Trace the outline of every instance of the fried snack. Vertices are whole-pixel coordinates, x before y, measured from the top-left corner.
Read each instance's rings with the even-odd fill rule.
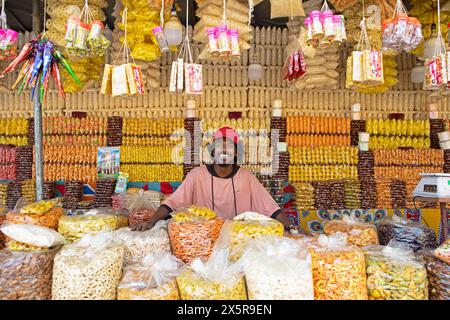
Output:
[[[38,213],[21,213],[21,210],[18,214],[12,211],[6,214],[6,220],[16,224],[34,224],[44,226],[52,229],[57,230],[60,217],[64,214],[64,209],[60,207],[55,207],[43,213],[42,212]]]
[[[166,284],[156,288],[140,287],[130,287],[121,283],[118,287],[117,294],[117,300],[180,300],[180,295],[177,284],[175,279]],[[132,269],[125,272],[122,282],[140,281],[141,273]]]
[[[98,214],[94,215],[68,216],[62,216],[59,222],[58,232],[64,236],[67,241],[72,242],[77,240],[89,233],[94,233],[99,232],[105,230],[115,230],[118,225],[118,219],[116,215],[106,214]]]
[[[450,239],[448,239],[437,248],[433,251],[433,254],[440,259],[450,265]]]
[[[346,234],[348,243],[354,245],[361,247],[378,244],[378,238],[377,231],[375,226],[371,224],[359,222],[355,219],[345,219],[343,220],[333,220],[326,223],[323,230],[326,235],[331,235],[337,232],[342,232]]]

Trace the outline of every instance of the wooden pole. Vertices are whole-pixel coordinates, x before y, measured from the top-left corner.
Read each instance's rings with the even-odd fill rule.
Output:
[[[32,0],[32,30],[34,34],[38,34],[41,32],[41,28],[40,9],[40,0]]]

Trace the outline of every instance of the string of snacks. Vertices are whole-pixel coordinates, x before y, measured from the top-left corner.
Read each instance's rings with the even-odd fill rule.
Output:
[[[187,32],[180,50],[177,60],[172,62],[171,70],[169,91],[172,93],[179,92],[183,92],[187,95],[199,95],[203,93],[203,82],[202,65],[194,63],[190,45],[189,33]],[[186,16],[189,17],[189,0],[187,1],[186,8]],[[186,20],[186,31],[188,29],[188,18]]]
[[[104,26],[102,22],[94,19],[94,17],[89,7],[88,0],[85,0],[85,4],[79,16],[75,15],[72,15],[67,19],[65,36],[66,46],[68,53],[80,56],[89,55],[93,54],[102,56],[109,47],[111,43],[110,42],[103,33]]]
[[[397,0],[397,2],[392,19],[387,19],[383,21],[382,30],[383,34],[382,35],[383,50],[386,51],[392,50],[397,53],[399,53],[403,50],[409,52],[415,49],[423,39],[421,24],[417,18],[412,17],[408,17],[407,11],[401,0]]]
[[[315,48],[319,47],[322,48],[327,48],[332,44],[338,46],[347,39],[344,20],[344,16],[340,15],[334,15],[328,5],[327,0],[325,0],[320,11],[314,9],[305,20],[304,22],[307,32],[307,44]]]
[[[346,89],[357,89],[363,86],[376,86],[384,83],[383,70],[383,55],[381,51],[375,50],[372,48],[367,34],[365,17],[362,18],[361,25],[361,35],[355,51],[348,57],[347,62]]]
[[[144,85],[142,77],[141,67],[135,63],[133,56],[127,42],[127,25],[128,9],[126,6],[122,14],[122,20],[125,26],[124,35],[124,39],[122,47],[121,47],[113,65],[109,64],[105,64],[100,93],[107,95],[111,95],[114,97],[139,95],[144,93]],[[116,65],[116,63],[119,58],[122,52],[122,65]],[[130,55],[133,62],[130,64]]]
[[[7,22],[7,18],[5,10],[6,6],[5,5],[5,0],[2,0],[2,6],[0,16],[0,60],[9,60],[13,59],[17,56],[18,34],[17,32],[13,30],[8,28]]]

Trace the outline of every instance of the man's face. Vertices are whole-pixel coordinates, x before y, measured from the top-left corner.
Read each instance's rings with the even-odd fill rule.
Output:
[[[223,166],[231,165],[235,163],[235,147],[234,142],[228,139],[224,138],[222,139],[217,139],[214,143],[214,163]]]

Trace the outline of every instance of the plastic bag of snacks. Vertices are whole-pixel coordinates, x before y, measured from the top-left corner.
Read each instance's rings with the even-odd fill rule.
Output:
[[[16,58],[18,49],[17,50],[18,42],[18,33],[13,30],[8,28],[7,23],[7,19],[5,11],[5,3],[3,0],[3,5],[1,10],[0,19],[0,60],[8,60]]]
[[[176,279],[182,300],[246,300],[247,296],[246,287],[241,265],[237,263],[230,263],[226,250],[216,250],[205,263],[200,259],[195,259]]]
[[[428,292],[427,273],[423,263],[416,259],[413,252],[408,249],[393,246],[391,243],[389,246],[373,246],[364,248],[366,262],[367,280],[367,287],[370,300],[428,300]]]
[[[226,221],[222,229],[219,240],[217,242],[216,247],[219,249],[224,249],[229,250],[230,259],[234,261],[240,258],[249,240],[262,236],[272,235],[282,237],[284,232],[284,227],[282,223],[267,216],[254,212],[245,212],[233,218],[232,220]]]
[[[314,294],[311,261],[311,255],[299,241],[283,237],[264,236],[249,241],[248,245],[240,261],[243,265],[249,299],[252,300],[314,300]]]
[[[450,300],[450,264],[443,261],[431,253],[427,251],[419,251],[419,255],[425,262],[425,266],[427,270],[428,282],[428,292],[430,300]]]
[[[129,195],[130,199],[127,204],[127,208],[129,212],[129,220],[130,226],[134,226],[141,223],[149,221],[153,216],[158,208],[158,206],[148,194],[146,194],[143,191],[137,194]]]
[[[377,229],[379,241],[381,245],[387,245],[392,240],[402,243],[415,251],[428,248],[431,249],[437,248],[435,232],[430,228],[418,223],[409,221],[401,216],[393,215],[393,216],[385,219],[377,224]]]
[[[378,245],[378,238],[376,226],[372,224],[360,222],[355,217],[344,216],[342,220],[333,220],[326,223],[323,230],[326,235],[331,235],[337,232],[344,232],[347,236],[347,240],[349,244],[356,245],[362,247],[370,245]]]
[[[175,212],[169,222],[168,228],[170,241],[173,254],[184,262],[187,263],[197,258],[208,258],[219,236],[224,220],[216,216],[215,212],[207,208],[201,208],[194,205],[189,208]]]
[[[118,300],[180,300],[180,296],[176,280],[176,278],[180,273],[182,262],[168,252],[158,252],[146,256],[140,263],[128,266],[124,269],[124,273],[121,281],[118,287]]]
[[[36,202],[28,205],[26,199],[21,198],[17,203],[14,210],[6,214],[6,220],[12,223],[17,224],[32,224],[44,226],[56,230],[58,227],[58,222],[65,210],[61,207],[53,200]]]
[[[119,219],[118,215],[114,214],[112,210],[106,210],[92,209],[82,215],[71,215],[73,216],[66,215],[60,218],[58,232],[64,236],[67,241],[72,242],[77,240],[90,233],[96,233],[105,230],[116,230],[119,226]]]
[[[53,265],[54,257],[60,248],[56,248],[44,252],[40,251],[26,252],[15,252],[5,249],[0,251],[0,300],[47,300],[51,299],[51,289]]]
[[[52,300],[112,300],[116,299],[116,289],[122,274],[124,247],[122,243],[114,240],[111,232],[101,232],[95,235],[87,235],[82,238],[78,242],[64,246],[55,258],[53,273]]]
[[[345,234],[338,232],[330,236],[320,235],[317,240],[317,245],[314,245],[311,249],[314,289],[315,300],[367,300],[366,276],[364,254],[362,250],[355,246],[348,246]]]
[[[433,254],[440,259],[448,264],[450,264],[450,239],[448,239],[437,248],[433,251]]]
[[[0,230],[7,238],[7,248],[13,251],[32,251],[25,248],[29,245],[29,249],[33,249],[34,247],[46,249],[62,245],[65,243],[64,237],[54,230],[46,227],[28,224],[14,224],[8,222],[1,224]],[[21,249],[22,246],[25,250]]]
[[[306,62],[305,57],[301,49],[297,49],[292,51],[286,59],[283,68],[283,80],[293,81],[299,79],[304,76],[307,70],[306,67]]]
[[[124,266],[140,263],[145,256],[160,251],[165,252],[169,252],[171,251],[169,238],[167,230],[167,221],[159,221],[152,229],[145,231],[132,231],[128,227],[119,229],[114,231],[114,238],[123,242],[125,247],[124,258]]]

